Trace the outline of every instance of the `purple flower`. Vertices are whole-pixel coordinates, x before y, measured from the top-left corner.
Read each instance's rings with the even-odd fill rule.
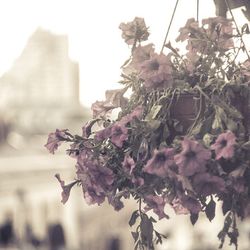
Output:
[[[164,198],[160,196],[154,195],[146,195],[148,196],[144,197],[144,200],[147,205],[144,209],[145,211],[146,212],[152,209],[153,209],[154,213],[158,215],[160,221],[163,217],[167,218],[169,217],[165,214],[164,209],[166,202]]]
[[[112,133],[111,132],[111,127],[106,127],[108,128],[105,128],[96,132],[95,133],[95,138],[97,141],[101,141],[110,137]]]
[[[147,28],[145,24],[145,22],[143,18],[135,17],[133,21],[131,22],[125,23],[121,23],[119,27],[122,31],[122,37],[125,41],[126,43],[130,45],[134,45],[136,41],[144,41],[148,39],[149,33]]]
[[[105,196],[106,197],[104,193],[102,192],[97,192],[94,187],[93,187],[90,186],[85,189],[83,189],[85,201],[86,201],[88,205],[98,204],[98,205],[102,204],[105,200]]]
[[[113,195],[109,195],[108,198],[109,205],[110,203],[116,211],[117,211],[121,210],[124,206],[123,202],[121,200],[122,197],[120,196],[121,197],[117,197]]]
[[[54,154],[55,152],[62,143],[64,141],[65,141],[69,139],[69,136],[65,133],[69,130],[66,129],[62,130],[56,129],[57,130],[53,133],[50,133],[48,137],[47,143],[44,146],[48,149],[50,153]]]
[[[128,155],[125,155],[124,160],[122,163],[122,166],[125,171],[126,172],[127,172],[131,175],[133,170],[135,167],[136,166],[134,161],[133,158]]]
[[[79,155],[76,167],[77,169],[77,176],[82,185],[84,196],[88,204],[93,204],[97,203],[98,204],[102,203],[107,195],[112,189],[112,185],[114,181],[114,175],[111,169],[108,168],[103,165],[105,163],[102,163],[93,158],[90,152],[85,152]]]
[[[159,150],[155,150],[153,156],[147,163],[143,170],[145,172],[146,172],[150,174],[154,174],[160,177],[165,177],[168,173],[169,168],[174,165],[174,149],[170,148],[166,148]]]
[[[215,150],[216,158],[217,161],[223,157],[225,159],[229,159],[233,157],[234,155],[234,146],[236,143],[236,138],[234,134],[230,131],[227,131],[227,132],[220,134],[213,145],[211,145],[211,149]]]
[[[55,176],[59,182],[61,186],[63,191],[62,192],[61,194],[62,198],[61,202],[64,204],[66,203],[70,195],[71,188],[79,181],[75,181],[67,185],[64,184],[66,183],[62,180],[61,179],[59,174],[56,174]]]
[[[180,202],[182,206],[190,211],[190,213],[194,214],[198,214],[201,210],[201,205],[199,201],[193,197],[186,195],[182,194],[184,195],[180,195],[179,200],[180,198]]]
[[[174,210],[177,215],[184,214],[189,214],[189,210],[183,206],[179,198],[175,198],[172,202],[171,206],[172,206]]]
[[[221,178],[217,176],[213,176],[208,173],[200,173],[196,175],[195,175],[193,179],[193,186],[195,190],[199,195],[208,196],[208,195],[221,193],[225,191],[225,181]]]
[[[115,108],[115,106],[109,102],[107,101],[96,101],[96,102],[92,104],[91,109],[93,113],[93,118],[95,118],[99,117],[104,116],[104,117],[111,112],[111,110]]]
[[[146,88],[150,89],[163,88],[172,86],[173,81],[172,80],[172,71],[170,58],[162,54],[161,55],[155,54],[153,54],[150,59],[145,61],[141,64],[140,71],[140,77],[144,80],[144,84]]]
[[[126,115],[122,117],[119,123],[122,124],[126,125],[126,124],[130,122],[134,119],[136,118],[138,119],[142,116],[144,108],[143,110],[143,107],[140,105],[136,107],[131,113]]]
[[[180,153],[174,157],[175,161],[175,162],[178,166],[179,172],[182,175],[187,176],[191,176],[199,172],[204,172],[205,170],[206,161],[210,159],[211,158],[211,154],[210,150],[205,149],[202,145],[197,142],[198,141],[191,140],[185,137],[183,141],[182,142],[182,149],[181,153]]]
[[[128,138],[128,131],[124,124],[117,122],[112,126],[111,131],[111,137],[110,139],[113,144],[120,148],[123,146],[124,140],[125,142]]]

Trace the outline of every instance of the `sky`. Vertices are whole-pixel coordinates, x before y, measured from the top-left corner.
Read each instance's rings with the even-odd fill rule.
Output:
[[[162,45],[173,10],[176,0],[85,0],[9,0],[0,0],[0,30],[1,34],[0,49],[0,75],[10,68],[13,62],[21,53],[28,39],[35,30],[39,27],[46,29],[57,34],[66,34],[69,38],[69,52],[72,59],[79,62],[80,72],[80,99],[82,104],[88,107],[97,100],[104,100],[105,89],[112,89],[121,87],[118,83],[120,79],[120,67],[130,54],[130,50],[121,37],[121,32],[118,27],[121,22],[128,22],[133,20],[135,16],[143,17],[151,33],[149,40],[154,43],[158,51]],[[179,28],[185,24],[187,19],[191,17],[196,17],[196,4],[197,0],[179,0],[179,2],[170,32],[169,37],[170,41],[175,39],[178,33]],[[201,0],[199,13],[200,19],[216,15],[212,0]]]

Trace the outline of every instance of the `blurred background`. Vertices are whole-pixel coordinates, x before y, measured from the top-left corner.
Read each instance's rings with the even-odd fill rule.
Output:
[[[64,146],[54,155],[50,155],[44,147],[49,133],[59,129],[69,128],[73,134],[81,133],[81,127],[91,116],[90,106],[95,101],[104,99],[105,90],[119,87],[120,67],[129,56],[129,47],[121,40],[121,33],[118,27],[121,22],[132,21],[135,16],[144,17],[151,34],[150,41],[155,43],[157,51],[161,48],[175,4],[174,0],[105,0],[84,1],[80,0],[63,1],[53,0],[0,0],[0,7],[0,187],[0,249],[83,250],[129,250],[134,248],[127,221],[136,205],[133,201],[128,201],[124,209],[118,213],[105,204],[100,207],[85,205],[80,188],[74,188],[67,204],[62,206],[60,196],[61,190],[54,176],[58,172],[67,183],[74,179],[74,161],[66,156]],[[156,249],[163,250],[210,250],[218,248],[217,234],[223,225],[221,216],[211,223],[204,217],[193,229],[187,216],[175,216],[170,209],[166,208],[171,217],[169,221],[160,221],[158,225],[160,231],[168,235],[169,239]],[[197,0],[180,0],[170,32],[169,39],[173,42],[178,33],[178,29],[186,23],[186,19],[196,16]],[[215,11],[226,14],[220,5],[222,1],[202,0],[199,7],[199,15],[200,19],[217,15]],[[250,223],[246,221],[240,225],[241,236],[240,241],[240,250],[250,249]],[[247,1],[236,1],[234,12],[240,25],[248,21],[240,9],[247,10]],[[224,249],[233,249],[226,241]]]

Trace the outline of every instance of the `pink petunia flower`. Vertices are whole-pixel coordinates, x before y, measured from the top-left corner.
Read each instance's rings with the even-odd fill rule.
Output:
[[[135,167],[135,163],[133,159],[133,158],[128,155],[125,155],[124,159],[122,163],[122,166],[125,171],[126,172],[127,172],[131,175],[133,170]]]
[[[111,129],[111,139],[110,137],[111,142],[117,146],[117,147],[121,148],[123,146],[124,140],[125,142],[128,138],[128,130],[125,126],[125,125],[118,122],[114,124]]]
[[[174,165],[174,149],[170,148],[166,148],[159,150],[155,150],[153,156],[147,163],[143,170],[145,172],[150,174],[154,174],[160,177],[165,177],[168,173],[170,167]]]
[[[153,209],[154,213],[158,215],[160,221],[163,217],[167,218],[169,217],[165,214],[164,209],[166,202],[166,201],[162,196],[152,195],[146,195],[148,196],[144,197],[144,200],[147,205],[144,209],[145,211],[146,212],[152,209]]]
[[[225,191],[225,181],[221,178],[217,176],[213,176],[208,173],[200,173],[196,175],[195,175],[193,179],[193,186],[196,192],[200,195],[208,196],[208,195],[221,193]]]
[[[236,143],[236,139],[235,135],[231,131],[227,131],[227,132],[220,134],[213,145],[211,145],[211,149],[215,150],[216,158],[217,161],[223,157],[225,159],[229,159],[233,157],[234,155],[234,146]]]
[[[172,70],[170,58],[162,54],[158,55],[156,53],[152,55],[150,59],[145,61],[141,64],[140,71],[140,77],[144,80],[144,84],[147,89],[152,89],[169,87],[172,86],[173,81],[172,80]]]
[[[191,176],[199,172],[204,172],[206,163],[211,157],[211,152],[196,141],[188,139],[186,136],[182,142],[182,149],[181,153],[177,154],[174,158],[179,170],[179,174],[186,176]]]
[[[131,22],[125,23],[121,23],[119,27],[122,31],[122,37],[128,45],[132,45],[137,41],[144,41],[148,39],[149,34],[148,29],[143,18],[135,17],[133,21]]]
[[[190,213],[189,210],[182,205],[180,200],[179,198],[175,198],[172,202],[171,206],[172,206],[174,210],[177,215],[184,214],[188,214]]]
[[[67,185],[64,184],[66,183],[62,180],[61,179],[60,175],[58,174],[55,175],[56,178],[59,182],[62,188],[62,192],[61,194],[62,198],[61,202],[64,204],[66,203],[69,198],[71,189],[78,181],[75,181]]]
[[[93,118],[97,118],[103,116],[105,117],[106,115],[110,114],[113,109],[116,108],[113,104],[108,101],[96,101],[96,102],[92,104],[91,109],[93,113]]]
[[[62,143],[62,142],[67,140],[68,139],[68,135],[65,133],[69,130],[65,129],[63,130],[55,129],[57,130],[53,133],[50,133],[48,137],[47,143],[44,146],[48,149],[50,153],[54,154],[55,152]]]

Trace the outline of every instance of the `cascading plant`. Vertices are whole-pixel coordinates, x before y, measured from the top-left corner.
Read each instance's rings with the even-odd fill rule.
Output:
[[[225,217],[224,225],[218,235],[222,247],[226,237],[230,238],[230,243],[238,247],[238,240],[237,218],[244,219],[250,215],[250,145],[249,137],[250,125],[250,59],[238,60],[243,54],[248,56],[242,36],[250,33],[247,24],[237,31],[232,20],[216,17],[203,20],[201,25],[193,19],[189,19],[184,27],[180,29],[176,41],[186,43],[186,51],[182,53],[170,43],[165,44],[161,52],[157,53],[153,44],[148,42],[149,32],[143,18],[137,17],[131,22],[121,24],[122,36],[131,49],[131,56],[122,66],[120,88],[106,91],[106,100],[95,102],[92,106],[93,118],[83,126],[81,135],[72,135],[67,129],[59,130],[49,134],[46,146],[51,153],[55,152],[62,142],[70,143],[67,153],[76,160],[76,179],[67,186],[57,173],[56,177],[62,186],[62,203],[66,202],[74,185],[81,186],[85,200],[89,205],[94,204],[100,205],[106,200],[118,211],[124,207],[123,200],[133,198],[138,202],[138,209],[132,213],[129,225],[134,228],[132,233],[135,243],[135,249],[154,249],[154,244],[162,242],[163,235],[154,229],[156,219],[146,213],[151,209],[157,215],[159,220],[169,218],[165,211],[166,206],[172,207],[177,214],[189,214],[193,225],[203,212],[211,222],[216,215],[215,208],[219,201],[222,205],[222,210]],[[112,116],[114,109],[118,115]]]

